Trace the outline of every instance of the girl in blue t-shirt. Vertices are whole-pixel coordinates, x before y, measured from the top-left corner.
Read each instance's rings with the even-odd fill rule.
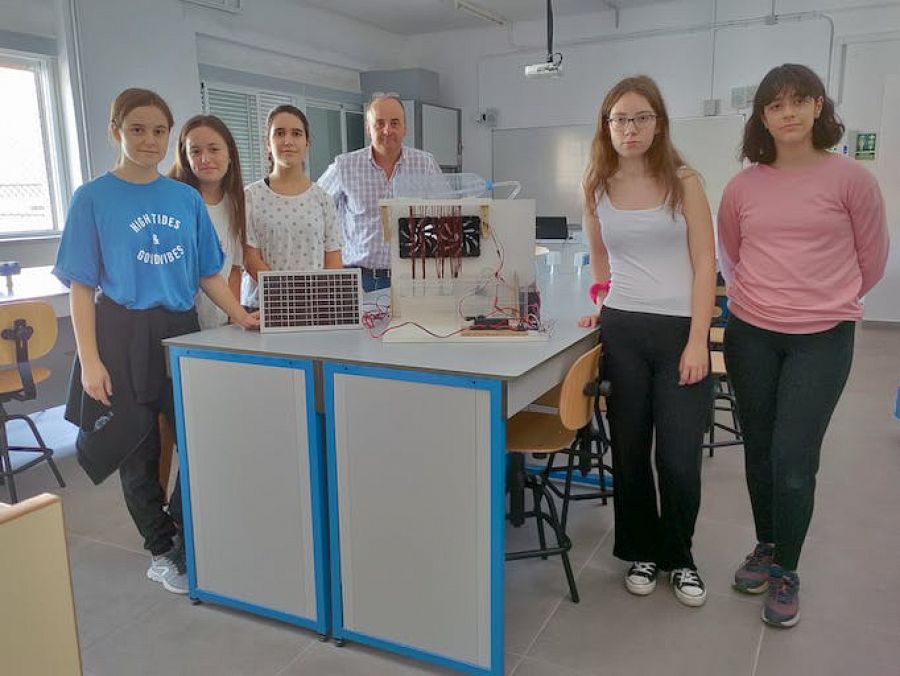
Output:
[[[167,104],[153,91],[128,88],[115,99],[110,113],[110,133],[120,152],[114,169],[77,189],[71,201],[54,272],[70,289],[71,316],[78,349],[65,417],[80,427],[77,445],[79,462],[97,484],[118,468],[126,504],[153,560],[146,575],[174,593],[187,593],[183,548],[180,537],[180,491],[178,482],[166,513],[166,499],[158,480],[160,447],[157,419],[160,412],[174,420],[172,386],[167,374],[162,339],[199,330],[193,302],[199,287],[240,326],[248,329],[258,327],[258,316],[245,313],[220,274],[224,256],[201,196],[191,187],[160,175],[156,167],[166,154],[173,117]]]

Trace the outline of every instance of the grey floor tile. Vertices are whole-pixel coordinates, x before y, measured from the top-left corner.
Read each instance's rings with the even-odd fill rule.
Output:
[[[842,622],[837,618],[827,620],[815,615],[803,616],[798,626],[788,630],[765,629],[756,673],[761,675],[782,673],[811,674],[818,676],[844,676],[848,674],[865,674],[869,676],[896,676],[900,671],[900,633],[890,633],[856,626],[852,623]]]
[[[371,648],[360,644],[349,642],[342,647],[337,647],[333,642],[317,643],[311,646],[276,676],[450,676],[459,672],[410,660],[396,654]],[[523,658],[519,654],[505,653],[505,674],[511,676]]]
[[[273,676],[284,668],[315,640],[311,632],[205,604],[195,607],[184,597],[166,594],[160,601],[133,620],[83,650],[84,666],[99,676],[168,676],[175,673],[196,676]]]
[[[700,518],[696,524],[693,551],[695,562],[709,593],[725,595],[746,602],[759,603],[755,597],[742,595],[733,591],[732,587],[734,572],[756,544],[755,531],[750,523],[742,526],[709,518]]]
[[[900,554],[896,540],[880,540],[873,534],[870,543],[855,545],[811,539],[806,542],[799,566],[801,585],[801,605],[803,616],[824,618],[830,621],[843,623],[859,630],[867,627],[876,630],[890,631],[900,635],[900,597],[895,582],[900,578]]]
[[[577,605],[561,605],[526,657],[590,674],[666,674],[672,676],[704,674],[749,674],[755,657],[761,625],[757,610],[746,603],[723,596],[711,595],[703,608],[686,608],[675,599],[667,583],[661,583],[656,592],[646,597],[633,597],[623,588],[621,575],[588,567],[581,577],[582,602]]]
[[[553,664],[526,657],[521,662],[515,670],[512,676],[592,676],[593,672],[585,672],[572,670],[557,664]]]
[[[562,565],[558,556],[545,561],[537,560],[510,561],[506,564],[505,643],[506,648],[515,653],[524,653],[533,642],[544,625],[559,605],[571,603]]]
[[[713,458],[705,457],[703,461],[701,503],[699,518],[708,518],[741,526],[752,525],[753,519],[745,478],[743,449],[719,449]]]
[[[574,567],[579,567],[588,560],[598,544],[606,535],[613,523],[613,508],[611,500],[604,507],[599,500],[592,501],[571,502],[567,528],[567,533],[573,545],[569,555]],[[528,519],[521,527],[513,528],[508,521],[505,533],[507,551],[534,549],[538,547],[539,543],[536,526],[534,519]],[[555,541],[549,528],[545,528],[549,544],[555,545]],[[526,505],[526,509],[531,509],[531,502],[529,498]],[[556,503],[558,510],[561,503],[558,499]]]
[[[373,649],[350,641],[342,647],[338,647],[332,642],[318,644],[313,646],[284,670],[278,676],[361,676],[450,676],[456,672],[444,668],[425,665],[388,652]]]
[[[145,575],[149,561],[149,557],[71,535],[69,553],[80,642],[83,650],[110,632],[134,619],[169,595],[161,586],[147,579]]]
[[[80,485],[74,486],[72,490],[62,494],[66,524],[69,531],[77,534],[124,547],[138,552],[142,552],[142,539],[137,532],[125,505],[117,475],[112,476],[99,486],[93,485],[83,474],[79,468],[75,468],[73,484],[77,481]]]
[[[514,676],[515,672],[525,658],[520,655],[512,653],[506,653],[505,658],[505,667],[504,672],[506,676]]]
[[[816,503],[808,535],[821,541],[861,547],[871,543],[876,536],[884,545],[894,544],[895,555],[900,555],[900,502],[900,491],[896,490],[900,482],[900,473],[892,487],[875,488],[876,479],[868,483],[859,480],[858,488],[849,488],[846,481],[819,481],[816,490]],[[861,496],[860,490],[865,491],[865,497]]]
[[[851,496],[856,496],[855,486],[865,487],[870,495],[878,495],[883,499],[900,499],[894,489],[900,480],[900,432],[896,420],[867,423],[858,420],[833,423],[823,445],[818,480],[823,483],[831,483]]]

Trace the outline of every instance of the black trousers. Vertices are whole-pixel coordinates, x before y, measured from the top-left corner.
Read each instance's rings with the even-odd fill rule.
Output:
[[[158,425],[153,425],[138,447],[126,459],[119,467],[120,480],[126,506],[139,532],[144,537],[144,548],[154,555],[163,554],[172,547],[174,537],[181,530],[182,524],[180,473],[175,482],[175,486],[169,504],[169,511],[165,510],[166,497],[159,483],[160,450],[160,438]],[[174,417],[169,413],[165,414],[174,425]]]
[[[163,554],[173,546],[173,538],[182,529],[180,476],[166,511],[166,497],[159,483],[160,441],[157,418],[161,412],[174,424],[174,403],[171,379],[167,376],[165,354],[161,340],[199,330],[196,311],[175,312],[160,308],[145,310],[128,310],[104,297],[97,304],[97,340],[101,358],[109,373],[113,385],[112,406],[113,418],[87,445],[122,446],[115,456],[126,506],[139,532],[144,539],[144,547],[154,555]],[[105,442],[100,436],[118,426],[116,434]],[[75,390],[80,390],[80,369],[75,369],[79,377],[72,379]],[[88,427],[94,421],[87,419]]]
[[[850,371],[854,342],[854,322],[844,321],[827,331],[811,334],[786,334],[758,328],[731,315],[725,333],[725,352],[726,364],[736,396],[744,437],[746,475],[758,541],[775,544],[774,561],[788,570],[796,570],[813,511],[816,480],[823,438]]]
[[[604,307],[601,314],[601,339],[604,347],[603,370],[613,389],[608,405],[615,487],[615,538],[614,555],[624,560],[654,562],[665,571],[683,567],[696,568],[691,552],[693,534],[700,503],[701,444],[711,405],[712,381],[709,376],[695,385],[679,386],[679,363],[689,335],[691,318],[624,311]],[[659,504],[651,457],[655,439],[655,463],[659,488]]]

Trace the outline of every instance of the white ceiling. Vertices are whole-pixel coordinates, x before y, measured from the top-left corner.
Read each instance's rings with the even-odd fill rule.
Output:
[[[409,35],[465,28],[489,27],[493,24],[455,7],[455,0],[299,0],[304,4],[322,8],[398,34]],[[521,21],[544,20],[546,16],[546,0],[470,0],[471,4],[484,8],[493,14],[512,22]],[[557,0],[553,0],[554,16],[575,15],[604,10],[616,6],[622,9],[644,5],[657,4],[668,0]]]

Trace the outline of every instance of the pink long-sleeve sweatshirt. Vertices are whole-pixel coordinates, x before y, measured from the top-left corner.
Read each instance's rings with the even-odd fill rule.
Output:
[[[883,199],[874,175],[855,161],[839,155],[829,155],[813,166],[795,169],[753,164],[732,179],[724,191],[718,214],[719,263],[727,284],[730,311],[744,321],[764,329],[792,334],[813,333],[827,330],[842,321],[862,318],[860,298],[880,280],[885,270],[889,246]]]

